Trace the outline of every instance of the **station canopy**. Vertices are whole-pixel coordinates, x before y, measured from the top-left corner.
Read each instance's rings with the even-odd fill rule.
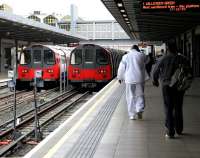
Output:
[[[186,0],[182,1],[178,0],[101,0],[116,20],[122,27],[130,37],[132,39],[136,39],[144,41],[165,41],[178,35],[190,29],[191,29],[200,24],[200,0]]]
[[[49,25],[32,20],[3,11],[0,11],[0,38],[12,39],[24,41],[35,42],[53,42],[57,44],[77,43],[81,40],[86,40],[85,38],[80,36],[76,34],[71,34],[71,33]]]

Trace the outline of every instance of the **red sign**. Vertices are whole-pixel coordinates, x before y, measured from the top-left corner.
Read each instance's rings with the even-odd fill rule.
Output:
[[[174,12],[178,12],[195,11],[200,11],[200,0],[184,0],[186,1],[180,0],[143,0],[142,3],[142,11],[163,11]]]
[[[79,46],[79,43],[68,43],[68,47],[74,47]]]

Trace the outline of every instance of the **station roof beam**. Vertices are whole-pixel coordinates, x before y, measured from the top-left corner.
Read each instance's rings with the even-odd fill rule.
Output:
[[[57,44],[63,44],[73,42],[78,42],[81,40],[87,40],[87,39],[74,33],[73,34],[64,30],[45,24],[18,16],[2,11],[0,11],[0,37],[2,38],[19,40],[33,42],[53,42]]]
[[[145,10],[143,7],[143,2],[150,2],[154,0],[101,0],[116,20],[122,27],[130,37],[132,39],[136,39],[146,41],[163,41],[180,34],[200,24],[200,19],[199,21],[200,13],[200,2],[197,2],[197,8],[188,8],[192,10],[177,10],[181,8],[179,8],[173,11],[168,10],[170,9]],[[164,2],[167,0],[160,0],[160,2]],[[171,6],[175,4],[166,4]],[[187,9],[186,7],[180,9]],[[164,4],[165,8],[167,6]]]

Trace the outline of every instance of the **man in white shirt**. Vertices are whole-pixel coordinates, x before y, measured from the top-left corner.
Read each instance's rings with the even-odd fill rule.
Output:
[[[121,61],[118,69],[118,73],[117,77],[120,84],[124,79],[126,86],[126,102],[127,100],[129,118],[133,120],[135,120],[138,115],[138,119],[142,119],[142,114],[144,110],[145,105],[144,94],[144,83],[148,76],[146,73],[145,66],[145,54],[141,53],[137,45],[133,45],[130,51],[125,55],[123,57]]]

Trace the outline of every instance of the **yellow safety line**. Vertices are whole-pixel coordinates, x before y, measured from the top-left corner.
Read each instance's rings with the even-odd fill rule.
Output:
[[[51,158],[56,152],[56,150],[57,152],[60,147],[61,149],[61,145],[62,147],[64,143],[69,137],[82,123],[91,112],[95,109],[98,104],[99,106],[99,102],[107,96],[109,95],[106,93],[110,92],[107,90],[105,94],[96,102],[95,103],[83,116],[65,135],[61,138],[59,142],[56,143],[56,145],[54,145],[44,157],[45,158]],[[109,89],[112,88],[111,86]],[[116,81],[115,84],[117,83]]]

